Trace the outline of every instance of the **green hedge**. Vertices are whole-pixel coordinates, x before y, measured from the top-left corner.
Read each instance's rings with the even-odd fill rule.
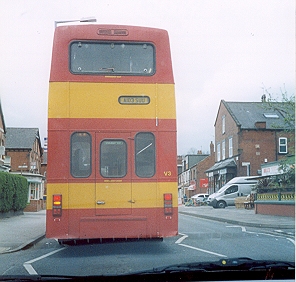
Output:
[[[28,185],[27,180],[25,177],[4,172],[0,172],[0,212],[16,211],[24,209],[26,207],[28,198]]]

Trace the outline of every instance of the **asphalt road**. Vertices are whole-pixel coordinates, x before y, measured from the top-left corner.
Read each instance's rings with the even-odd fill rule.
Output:
[[[0,275],[54,274],[63,275],[111,275],[150,269],[158,267],[187,262],[216,261],[223,258],[242,257],[249,257],[255,259],[270,259],[294,261],[295,255],[295,246],[294,240],[284,234],[277,234],[274,230],[259,228],[239,226],[185,215],[179,215],[179,236],[171,238],[166,238],[162,241],[145,241],[109,242],[93,244],[84,244],[73,246],[61,246],[55,240],[44,239],[28,249],[13,253],[0,255]]]

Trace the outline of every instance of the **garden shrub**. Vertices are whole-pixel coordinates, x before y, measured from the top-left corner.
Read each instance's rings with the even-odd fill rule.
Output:
[[[12,210],[15,211],[21,210],[25,208],[27,204],[28,194],[28,184],[26,178],[20,175],[15,175],[5,172],[0,172],[0,212],[7,212]]]

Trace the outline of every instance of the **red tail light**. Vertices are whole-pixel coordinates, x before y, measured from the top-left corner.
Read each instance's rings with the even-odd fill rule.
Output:
[[[165,194],[164,195],[164,214],[167,215],[171,215],[173,212],[173,208],[172,195],[171,193],[167,193]]]
[[[58,217],[56,216],[61,216],[62,214],[62,195],[60,194],[56,194],[54,195],[53,196],[53,209],[52,207],[53,216]]]

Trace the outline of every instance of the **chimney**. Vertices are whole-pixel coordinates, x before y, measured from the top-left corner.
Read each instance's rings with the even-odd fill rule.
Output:
[[[266,129],[266,122],[264,121],[258,121],[256,122],[255,123],[255,127],[259,129]]]
[[[210,147],[210,154],[211,156],[214,155],[214,145],[212,141],[211,140]]]

